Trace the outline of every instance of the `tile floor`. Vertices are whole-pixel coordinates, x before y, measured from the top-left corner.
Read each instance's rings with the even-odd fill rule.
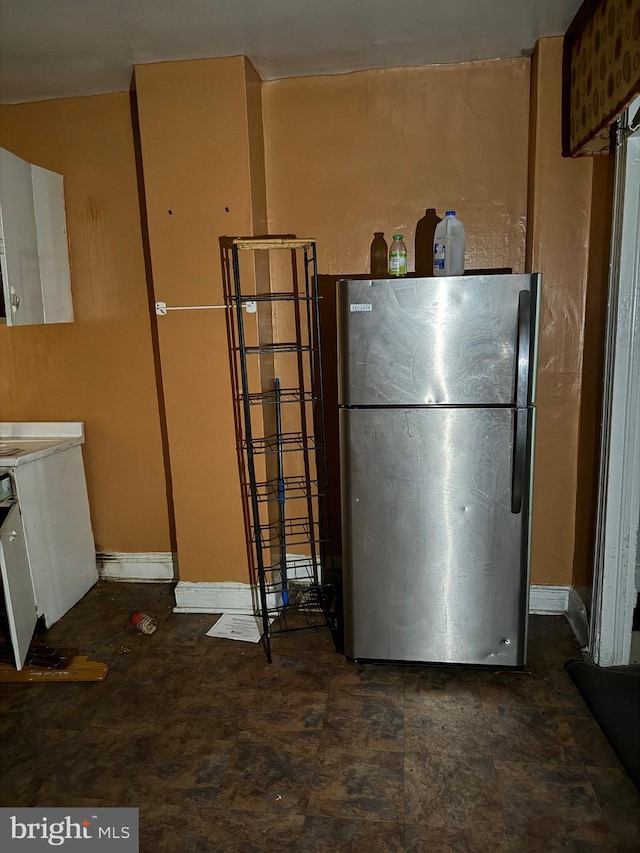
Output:
[[[267,664],[262,647],[203,636],[216,617],[172,614],[171,586],[100,583],[45,636],[50,645],[71,646],[111,667],[104,683],[0,685],[2,805],[137,806],[140,810],[140,848],[143,853],[245,853],[267,851],[430,851],[640,851],[640,798],[562,666],[578,652],[567,624],[561,617],[532,617],[528,674],[465,669],[356,665],[336,654],[326,632],[275,639],[273,665]],[[128,615],[138,608],[157,615],[160,624],[154,636],[141,636],[128,626]]]

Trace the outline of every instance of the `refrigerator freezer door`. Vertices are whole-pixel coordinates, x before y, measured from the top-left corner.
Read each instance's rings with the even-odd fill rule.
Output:
[[[533,381],[535,373],[535,327],[539,275],[480,276],[388,280],[346,280],[338,283],[339,402],[342,406],[430,405],[530,405],[533,401]],[[525,399],[516,400],[519,376],[526,378]],[[522,323],[529,316],[532,328]]]
[[[514,409],[448,408],[396,409],[341,409],[345,612],[345,651],[351,658],[366,659],[518,666],[525,664],[528,581],[530,457],[523,490],[525,496],[520,513],[512,512]],[[534,410],[529,409],[527,430],[530,437]]]

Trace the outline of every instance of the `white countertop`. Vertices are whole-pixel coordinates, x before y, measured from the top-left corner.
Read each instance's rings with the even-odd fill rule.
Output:
[[[56,422],[24,422],[20,423],[6,422],[0,422],[0,467],[14,467],[34,460],[84,443],[84,424],[79,422],[64,423]]]

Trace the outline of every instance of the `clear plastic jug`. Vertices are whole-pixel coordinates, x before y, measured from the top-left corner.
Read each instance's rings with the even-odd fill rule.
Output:
[[[460,275],[464,274],[465,252],[465,235],[463,223],[456,216],[455,211],[450,210],[445,213],[445,218],[437,224],[434,235],[434,255],[433,274],[437,276]]]

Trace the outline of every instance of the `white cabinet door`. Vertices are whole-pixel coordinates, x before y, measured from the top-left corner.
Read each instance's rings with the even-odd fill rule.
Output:
[[[0,147],[0,260],[6,321],[9,326],[69,322],[74,320],[72,301],[63,178],[60,174],[29,163]]]
[[[35,598],[20,514],[18,505],[14,504],[0,527],[0,566],[11,640],[17,669],[22,670],[32,638],[37,618]]]
[[[43,323],[44,319],[38,249],[38,238],[34,205],[31,164],[0,147],[0,259],[7,325],[13,326]]]
[[[32,164],[31,171],[37,238],[42,300],[45,323],[71,322],[74,318],[72,304],[63,179],[62,175]]]
[[[47,627],[51,626],[82,598],[98,579],[95,548],[91,526],[89,507],[81,448],[76,446],[18,465],[14,474],[17,494],[21,509],[31,573],[39,616],[43,616]]]

